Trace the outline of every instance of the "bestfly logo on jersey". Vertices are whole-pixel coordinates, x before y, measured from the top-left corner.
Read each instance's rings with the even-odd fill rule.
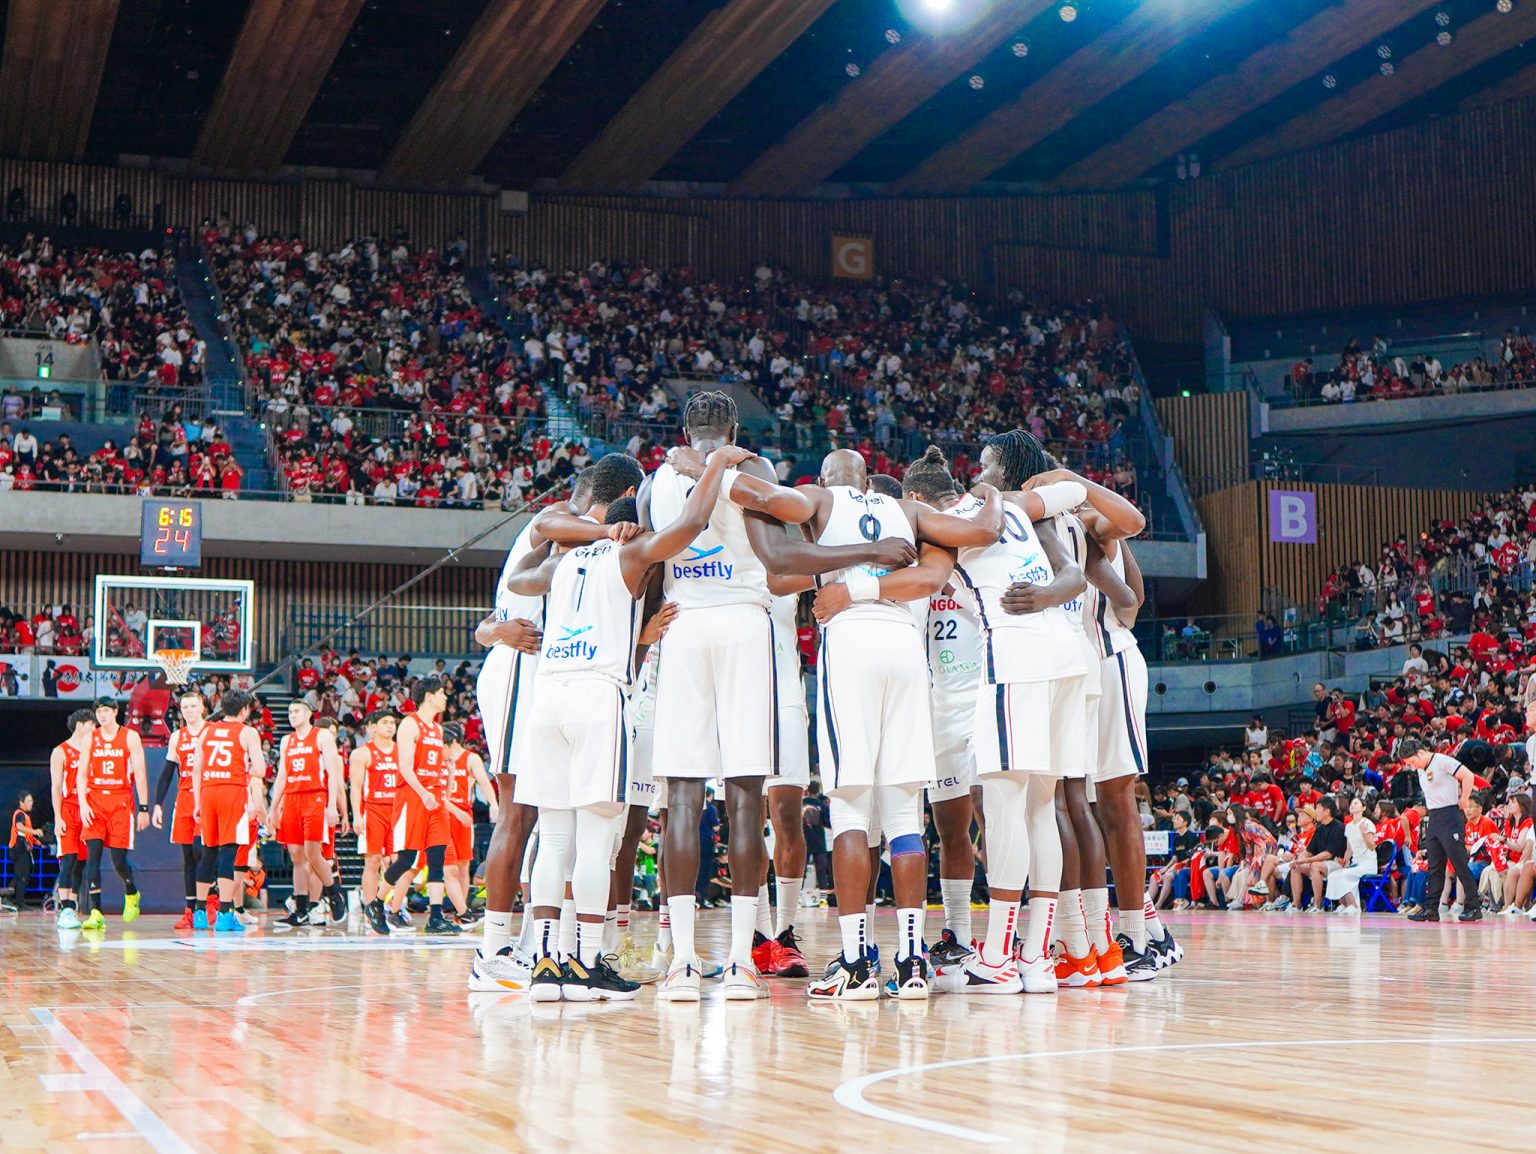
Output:
[[[674,561],[671,566],[673,579],[705,579],[730,580],[734,566],[727,561],[721,560],[715,561],[707,560],[724,551],[724,545],[719,545],[711,549],[701,549],[695,546],[690,546],[681,563]]]
[[[561,660],[595,660],[597,653],[597,646],[580,638],[591,630],[592,625],[576,629],[563,626],[561,637],[546,648],[544,655],[546,659]]]
[[[1024,558],[1009,574],[1009,581],[1015,583],[1044,584],[1049,582],[1050,576],[1047,567],[1040,563],[1041,553],[1037,551]]]

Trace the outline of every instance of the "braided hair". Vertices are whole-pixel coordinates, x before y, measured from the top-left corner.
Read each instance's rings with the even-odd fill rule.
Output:
[[[733,397],[722,391],[703,391],[694,394],[687,401],[684,411],[684,425],[686,430],[693,432],[727,434],[739,423],[738,409]]]
[[[1048,471],[1047,456],[1042,445],[1031,433],[1022,429],[1016,429],[994,436],[985,445],[997,454],[1003,471],[1002,482],[999,488],[1006,490],[1017,490],[1030,478],[1040,473]]]
[[[921,457],[908,466],[903,478],[905,493],[921,498],[941,498],[955,495],[958,489],[946,455],[937,445],[930,445]]]

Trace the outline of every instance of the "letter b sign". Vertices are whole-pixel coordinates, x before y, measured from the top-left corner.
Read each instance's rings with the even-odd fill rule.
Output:
[[[1269,538],[1271,542],[1307,544],[1316,544],[1317,536],[1316,501],[1315,493],[1299,491],[1269,490],[1268,498]]]

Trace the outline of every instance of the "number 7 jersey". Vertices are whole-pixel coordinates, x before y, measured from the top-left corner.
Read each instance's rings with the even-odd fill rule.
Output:
[[[1056,574],[1030,521],[1020,507],[1004,499],[1004,530],[997,544],[960,550],[955,572],[977,603],[985,640],[984,669],[989,684],[1047,681],[1084,675],[1086,668],[1083,648],[1064,610],[1057,605],[1029,614],[1006,614],[1001,605],[1002,596],[1015,582],[1043,586],[1054,581]]]

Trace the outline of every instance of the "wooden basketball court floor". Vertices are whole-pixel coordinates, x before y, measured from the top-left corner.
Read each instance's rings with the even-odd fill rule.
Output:
[[[1529,997],[1536,928],[1523,919],[1417,926],[1397,918],[1253,915],[1173,915],[1187,960],[1149,984],[1046,996],[939,996],[926,1003],[807,1004],[801,980],[776,982],[771,1002],[658,1005],[649,987],[634,1003],[530,1005],[523,996],[466,993],[467,950],[478,940],[369,939],[332,930],[226,937],[174,935],[168,918],[147,917],[126,928],[113,917],[104,937],[61,936],[36,914],[0,921],[5,996],[0,1041],[0,1146],[7,1150],[175,1154],[193,1152],[692,1151],[1025,1150],[1037,1154],[1276,1148],[1489,1151],[1529,1145],[1529,1072],[1536,1061],[1536,1016]],[[800,926],[813,967],[836,947],[836,921],[816,910]],[[728,912],[701,914],[702,942],[719,956]],[[882,911],[876,936],[893,939],[893,917]],[[637,936],[647,941],[654,923],[639,918]]]

